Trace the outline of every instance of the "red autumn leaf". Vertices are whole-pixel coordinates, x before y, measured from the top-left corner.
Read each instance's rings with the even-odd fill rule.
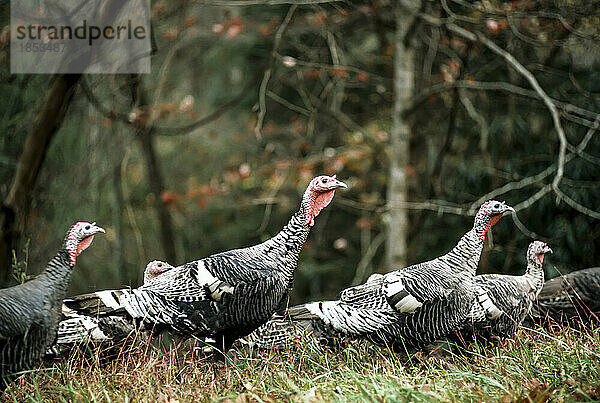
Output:
[[[226,38],[228,39],[232,39],[236,37],[243,29],[244,28],[243,25],[239,25],[238,24],[230,26],[226,33]]]
[[[181,198],[181,195],[173,192],[163,191],[161,195],[161,200],[168,206],[170,206]]]
[[[304,78],[307,79],[313,79],[320,78],[322,73],[321,70],[308,70],[304,72]]]
[[[173,39],[176,35],[176,31],[173,29],[169,29],[164,35],[164,39],[168,41],[169,40]]]
[[[368,81],[369,77],[368,73],[360,72],[357,74],[357,79],[362,82],[364,82]]]
[[[356,221],[355,224],[357,228],[362,229],[368,229],[372,228],[373,224],[371,220],[369,218],[365,217],[362,217]]]
[[[231,25],[242,25],[242,18],[238,16],[239,17],[236,17],[232,18],[227,21],[226,20],[226,24]]]

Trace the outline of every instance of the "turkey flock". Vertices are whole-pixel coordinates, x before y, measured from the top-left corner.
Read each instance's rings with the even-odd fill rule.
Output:
[[[370,277],[366,283],[341,290],[337,300],[312,302],[292,307],[286,306],[301,252],[317,216],[332,202],[336,190],[348,187],[334,176],[316,176],[304,192],[299,209],[279,233],[261,244],[222,252],[175,267],[168,262],[152,261],[146,266],[143,285],[137,288],[107,290],[65,298],[77,257],[90,246],[95,235],[106,231],[94,223],[78,222],[69,229],[62,247],[39,276],[23,284],[0,290],[0,373],[3,389],[15,374],[33,367],[47,355],[65,354],[79,343],[119,343],[141,333],[152,336],[165,331],[183,338],[200,338],[212,347],[215,359],[220,360],[235,343],[259,349],[294,349],[299,340],[311,339],[321,344],[328,344],[339,338],[361,338],[402,351],[417,351],[442,340],[464,345],[474,340],[503,340],[511,338],[524,321],[568,321],[576,317],[595,320],[600,309],[600,267],[582,270],[544,283],[544,256],[553,251],[542,241],[532,241],[528,248],[524,275],[476,274],[487,232],[507,213],[515,213],[507,203],[493,200],[483,203],[475,216],[473,225],[446,254],[425,262]]]

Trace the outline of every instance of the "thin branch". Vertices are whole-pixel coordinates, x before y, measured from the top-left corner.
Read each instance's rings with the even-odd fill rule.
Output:
[[[549,240],[548,238],[541,236],[525,227],[525,226],[520,220],[517,215],[518,214],[511,214],[512,219],[515,224],[520,231],[527,236],[532,239],[540,240],[543,241],[548,242]]]
[[[215,6],[241,6],[264,5],[281,5],[290,4],[294,6],[303,5],[312,5],[332,3],[348,3],[348,0],[208,0],[203,3]]]
[[[280,104],[285,107],[293,111],[306,116],[310,116],[311,112],[311,111],[308,110],[292,103],[288,101],[284,98],[273,92],[269,90],[266,94],[267,96]]]
[[[560,142],[557,171],[552,184],[553,187],[556,191],[560,182],[564,174],[565,157],[567,149],[567,139],[561,124],[557,107],[541,86],[533,74],[522,65],[513,55],[501,48],[481,33],[480,32],[474,33],[468,31],[454,24],[445,24],[449,30],[463,37],[472,41],[478,41],[497,54],[502,57],[515,69],[526,78],[532,87],[542,99],[551,114],[556,131]]]
[[[245,97],[250,88],[255,84],[252,79],[240,92],[237,96],[219,107],[209,114],[201,118],[196,121],[186,125],[177,127],[170,127],[154,126],[155,134],[165,136],[174,136],[187,134],[221,117],[227,110],[241,102]],[[104,106],[89,87],[86,80],[81,80],[81,87],[88,100],[102,115],[111,120],[123,122],[128,125],[133,125],[133,123],[126,114]]]
[[[580,204],[568,196],[558,188],[553,191],[561,198],[570,206],[574,209],[578,211],[583,214],[585,214],[596,219],[600,220],[600,212],[595,211],[588,208]]]
[[[465,108],[469,116],[477,123],[480,128],[480,149],[482,152],[486,152],[488,144],[489,134],[489,128],[487,123],[483,115],[478,112],[469,98],[466,94],[464,90],[460,89],[458,90],[461,102]]]
[[[218,119],[229,109],[240,103],[246,96],[251,87],[254,85],[254,80],[251,80],[240,92],[237,96],[225,103],[209,114],[192,123],[178,127],[167,127],[155,126],[155,134],[165,136],[174,136],[187,134],[205,125]]]
[[[94,93],[88,85],[87,81],[85,78],[79,83],[85,95],[88,100],[95,108],[100,114],[111,120],[120,121],[127,124],[131,124],[128,118],[127,114],[120,112],[105,106],[102,103],[95,95]]]
[[[538,201],[547,194],[552,191],[551,185],[546,185],[543,187],[531,197],[519,203],[513,207],[516,212],[527,209]]]
[[[413,102],[402,112],[404,116],[411,114],[419,107],[428,100],[431,95],[457,88],[461,88],[475,90],[481,90],[502,91],[507,92],[528,98],[540,100],[541,98],[536,91],[530,90],[505,82],[495,82],[456,80],[458,81],[439,83],[426,88],[420,93],[413,98]],[[571,112],[586,117],[590,119],[594,119],[600,115],[598,113],[564,102],[551,98],[552,102],[566,113]]]
[[[380,246],[382,245],[385,240],[385,232],[381,232],[373,239],[364,255],[362,257],[357,266],[354,277],[351,283],[353,285],[361,284],[364,280],[365,274],[367,268],[370,264]]]
[[[539,182],[550,175],[556,170],[556,166],[554,164],[537,174],[532,176],[527,177],[515,182],[510,182],[498,188],[491,191],[472,203],[469,210],[473,213],[485,200],[493,199],[500,195],[510,192],[510,191],[523,188]],[[600,125],[600,116],[598,116],[593,127],[590,128],[582,140],[576,148],[576,152],[569,153],[565,158],[565,164],[571,161],[575,156],[583,151]],[[544,195],[548,193],[546,186],[531,198],[514,206],[515,210],[517,211],[528,208],[536,201]],[[544,193],[541,191],[547,191]]]
[[[268,67],[265,71],[261,83],[259,91],[259,111],[255,128],[255,134],[258,139],[262,138],[261,130],[266,113],[266,95],[268,84],[270,79],[275,58],[284,32],[290,22],[297,7],[294,3],[288,10],[286,17],[280,25],[275,35],[273,48],[271,52],[272,57]]]

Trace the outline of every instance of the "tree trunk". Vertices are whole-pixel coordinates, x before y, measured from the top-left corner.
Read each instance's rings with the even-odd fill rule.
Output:
[[[177,260],[175,247],[173,227],[171,217],[164,202],[161,197],[164,187],[164,182],[162,174],[159,168],[153,140],[154,129],[150,128],[145,130],[141,130],[137,135],[142,147],[142,151],[145,159],[149,186],[154,197],[154,201],[160,227],[160,232],[161,240],[165,257],[169,263],[176,265]]]
[[[113,208],[113,224],[115,233],[115,237],[113,255],[115,270],[114,276],[119,282],[119,284],[127,284],[127,276],[125,272],[125,265],[123,255],[123,243],[125,239],[122,216],[125,206],[122,185],[121,164],[117,164],[113,169],[112,184],[114,193]]]
[[[145,161],[148,183],[154,198],[155,207],[160,227],[160,235],[163,248],[164,256],[169,263],[176,265],[177,260],[172,220],[166,205],[163,201],[161,197],[165,187],[163,177],[158,162],[154,146],[154,132],[153,123],[150,118],[146,123],[139,127],[136,132],[136,136],[140,142]],[[151,108],[142,84],[140,75],[136,75],[132,77],[132,96],[133,104],[142,110]],[[150,114],[150,110],[146,110]]]
[[[386,264],[387,271],[407,266],[407,240],[409,229],[408,212],[404,205],[408,198],[407,168],[410,162],[410,147],[411,127],[402,112],[413,97],[415,76],[415,60],[414,49],[405,40],[409,30],[413,25],[416,13],[420,7],[420,1],[405,2],[396,8],[396,46],[394,58],[394,90],[395,96],[390,143],[390,169],[388,181],[387,198],[388,217],[387,221]]]
[[[0,212],[0,284],[7,284],[11,276],[11,266],[12,250],[17,249],[25,227],[27,215],[29,211],[32,193],[52,139],[55,134],[61,126],[74,92],[75,87],[81,76],[77,74],[55,76],[51,81],[42,105],[33,122],[26,139],[9,192],[2,204]]]

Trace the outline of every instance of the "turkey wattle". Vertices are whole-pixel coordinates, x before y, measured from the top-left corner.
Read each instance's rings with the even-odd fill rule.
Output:
[[[29,368],[42,358],[47,348],[55,340],[58,323],[61,317],[61,304],[69,286],[72,272],[77,256],[90,246],[95,234],[106,232],[94,223],[78,222],[70,228],[65,239],[62,247],[48,264],[42,273],[34,279],[23,284],[0,290],[0,376]]]
[[[298,333],[314,332],[315,328],[319,338],[323,334],[320,322],[333,329],[324,333],[334,334],[338,332],[349,335],[365,337],[375,342],[402,346],[406,345],[420,347],[461,328],[469,315],[476,296],[475,275],[486,233],[501,217],[506,211],[515,211],[503,202],[491,201],[483,204],[476,215],[473,228],[467,232],[450,252],[433,260],[372,278],[365,284],[345,289],[336,301],[315,302],[290,308],[283,317],[275,319],[278,323],[261,327],[263,333],[251,335],[250,339],[272,347],[282,340],[289,344],[282,329],[292,327],[291,338],[296,338]],[[490,316],[497,316],[498,310],[490,302],[485,313]],[[273,337],[268,333],[270,329],[275,329]],[[294,321],[304,322],[299,324]]]
[[[292,283],[300,252],[317,215],[333,200],[335,189],[348,187],[334,177],[318,176],[311,181],[303,196],[300,209],[280,232],[272,238],[258,245],[217,254],[173,268],[152,279],[137,289],[129,290],[108,290],[64,300],[65,307],[81,315],[96,317],[122,315],[142,322],[147,328],[164,327],[185,335],[191,334],[215,338],[223,350],[227,350],[235,340],[248,334],[268,320],[286,296]]]

